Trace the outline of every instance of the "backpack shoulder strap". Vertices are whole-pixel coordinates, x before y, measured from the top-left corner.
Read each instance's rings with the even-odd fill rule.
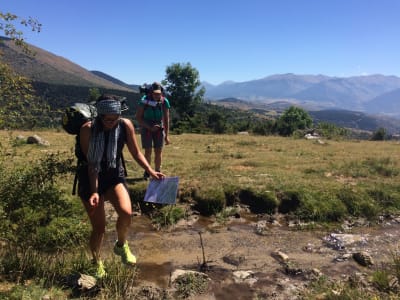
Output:
[[[123,155],[123,151],[121,151],[121,160],[124,171],[125,178],[128,174],[127,173],[127,170],[125,160]],[[119,123],[121,127],[121,128],[124,132],[125,140],[126,142],[127,136],[126,131],[126,127],[125,123],[121,118],[119,122]]]

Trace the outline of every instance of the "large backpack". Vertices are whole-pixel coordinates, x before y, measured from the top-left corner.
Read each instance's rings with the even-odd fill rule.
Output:
[[[76,135],[79,134],[81,126],[88,121],[94,119],[97,115],[97,111],[95,106],[91,104],[87,103],[75,103],[70,106],[66,108],[63,114],[62,119],[62,127],[67,133]]]
[[[76,187],[78,180],[78,171],[82,164],[84,160],[84,156],[80,148],[80,135],[79,137],[80,129],[83,124],[94,119],[97,115],[97,111],[94,103],[84,103],[76,102],[66,108],[62,116],[62,126],[65,131],[70,134],[75,135],[75,147],[74,151],[77,158],[77,164],[75,172],[75,175],[72,192],[72,196],[76,194]],[[122,98],[118,101],[121,101],[121,111],[124,111],[128,109],[128,107],[125,102],[126,98]],[[125,176],[127,176],[126,166],[122,154],[121,155],[122,163],[124,168]]]

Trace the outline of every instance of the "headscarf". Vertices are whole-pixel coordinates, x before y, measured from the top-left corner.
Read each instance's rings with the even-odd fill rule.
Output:
[[[89,165],[93,166],[97,173],[101,171],[101,161],[103,157],[105,144],[105,134],[104,130],[99,130],[98,119],[96,119],[92,122],[91,139],[90,137],[88,152],[87,157]],[[106,151],[107,164],[107,168],[116,168],[117,162],[117,153],[118,143],[117,143],[120,132],[120,123],[118,122],[117,126],[111,129],[107,134],[109,134],[108,143]],[[113,100],[102,100],[96,104],[98,115],[111,114],[121,114],[121,105],[119,101]]]
[[[98,115],[112,114],[116,114],[120,115],[121,113],[121,103],[119,100],[107,99],[106,100],[102,100],[100,101],[96,104],[97,112]]]

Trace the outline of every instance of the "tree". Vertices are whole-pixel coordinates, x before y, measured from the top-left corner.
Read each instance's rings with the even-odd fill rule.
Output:
[[[3,61],[0,52],[0,128],[9,127],[9,128],[26,127],[30,127],[34,126],[36,122],[34,116],[38,111],[43,110],[38,107],[38,103],[34,103],[33,89],[28,79],[17,74]],[[27,19],[23,19],[11,13],[4,13],[0,11],[0,31],[6,37],[10,39],[27,53],[32,53],[24,40],[22,31],[17,30],[18,24],[26,27],[30,27],[32,31],[36,31],[40,32],[41,25],[35,20],[31,18]]]
[[[380,127],[374,132],[371,138],[372,141],[382,141],[387,139],[387,132],[385,128]]]
[[[163,83],[169,96],[169,98],[177,113],[184,117],[185,115],[192,117],[196,110],[198,104],[202,103],[205,90],[204,88],[199,88],[201,84],[199,77],[199,72],[188,63],[185,64],[175,63],[166,68],[166,76]]]
[[[4,36],[9,38],[13,40],[17,45],[23,48],[25,52],[30,52],[29,48],[24,40],[22,31],[17,29],[18,24],[23,25],[21,26],[29,28],[33,31],[40,32],[42,24],[40,24],[37,20],[30,17],[27,19],[21,18],[16,15],[12,14],[8,12],[4,13],[0,11],[0,32],[3,32]]]
[[[283,114],[278,118],[277,123],[277,129],[279,134],[284,136],[288,136],[293,134],[293,132],[299,129],[305,129],[310,128],[313,123],[313,121],[311,117],[306,111],[299,107],[291,106],[283,112]]]

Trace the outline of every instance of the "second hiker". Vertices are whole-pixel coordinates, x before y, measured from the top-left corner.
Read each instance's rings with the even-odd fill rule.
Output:
[[[141,138],[142,146],[144,150],[144,154],[148,162],[151,164],[152,147],[154,150],[154,169],[157,171],[161,171],[162,157],[162,152],[164,144],[167,145],[170,143],[169,136],[169,114],[170,104],[167,98],[164,97],[163,92],[163,88],[160,83],[154,82],[144,96],[139,101],[136,114],[136,118],[141,128]],[[145,171],[144,176],[145,179],[149,177],[149,173]]]

